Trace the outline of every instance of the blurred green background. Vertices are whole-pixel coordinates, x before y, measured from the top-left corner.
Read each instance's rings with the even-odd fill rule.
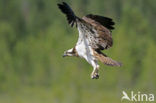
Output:
[[[92,13],[113,18],[116,23],[115,28],[116,28],[112,33],[114,41],[114,46],[108,50],[103,52],[117,61],[122,61],[123,65],[121,68],[104,66],[101,62],[100,75],[100,79],[96,80],[90,79],[90,74],[92,71],[92,67],[84,60],[76,57],[62,58],[62,55],[64,51],[74,46],[78,37],[78,32],[76,28],[72,28],[68,25],[65,17],[57,7],[57,3],[64,1],[64,0],[0,0],[0,103],[120,103],[123,90],[129,93],[133,90],[137,93],[139,91],[142,93],[156,93],[156,33],[156,0],[66,0],[66,1],[72,8],[77,16],[81,17],[87,14]],[[125,101],[122,103],[129,103]]]

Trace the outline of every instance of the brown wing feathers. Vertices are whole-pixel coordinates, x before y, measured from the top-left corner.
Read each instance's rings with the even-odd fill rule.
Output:
[[[112,37],[110,33],[107,29],[103,27],[101,28],[102,27],[97,27],[97,33],[98,33],[100,38],[102,38],[102,40],[98,42],[101,44],[100,42],[107,44],[103,49],[100,50],[111,48],[109,47],[112,47],[113,43]]]
[[[102,50],[105,49],[110,48],[113,44],[112,36],[110,30],[105,27],[98,22],[92,19],[93,18],[89,18],[85,16],[82,18],[82,19],[88,23],[92,25],[97,32],[98,37],[94,38],[99,41],[98,42],[97,44],[99,48],[95,48],[93,49],[98,49]]]
[[[111,59],[112,58],[107,57],[106,55],[99,51],[94,51],[94,55],[98,60],[107,65],[112,66],[118,66],[119,67],[123,65],[121,63]]]
[[[115,24],[111,18],[101,16],[97,15],[96,15],[89,14],[85,16],[88,18],[90,18],[96,21],[97,22],[98,22],[105,27],[110,30],[110,31],[114,29],[114,27],[113,27]]]

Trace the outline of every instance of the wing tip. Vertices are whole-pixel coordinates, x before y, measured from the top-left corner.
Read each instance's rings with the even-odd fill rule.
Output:
[[[121,67],[122,65],[122,63],[120,62],[118,62],[114,60],[112,60],[112,64],[109,65],[112,66]]]
[[[119,64],[116,66],[121,67],[123,64],[120,62],[116,62]]]
[[[114,24],[115,26],[115,23],[112,18],[108,17],[106,17],[98,15],[89,14],[85,16],[88,18],[89,18],[93,19],[98,22],[100,23],[111,31],[111,30],[115,29]]]
[[[73,27],[76,21],[77,16],[76,18],[76,16],[69,5],[65,2],[60,2],[62,3],[57,3],[58,8],[62,11],[61,12],[65,14],[68,22],[68,25],[69,23],[71,27]]]
[[[110,59],[112,58],[106,57],[109,58],[110,62],[104,63],[105,64],[109,66],[117,67],[121,67],[122,65],[122,63],[121,62],[117,62],[117,61]]]
[[[122,65],[122,63],[121,63],[117,62],[119,63],[111,64],[103,63],[109,66],[117,67],[121,67]]]

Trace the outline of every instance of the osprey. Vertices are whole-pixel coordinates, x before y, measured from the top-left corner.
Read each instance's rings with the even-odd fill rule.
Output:
[[[69,24],[72,28],[74,25],[75,24],[79,32],[79,37],[77,42],[75,46],[72,48],[64,52],[64,53],[63,57],[68,56],[74,56],[84,58],[87,62],[93,66],[93,70],[91,74],[91,78],[94,79],[98,79],[99,77],[98,69],[99,70],[98,60],[107,65],[112,66],[121,66],[121,63],[117,62],[118,61],[113,60],[104,54],[101,50],[104,50],[109,48],[112,47],[113,43],[111,32],[112,29],[114,29],[113,25],[116,24],[110,18],[96,15],[90,14],[85,16],[81,18],[77,17],[72,10],[68,4],[64,2],[60,3],[62,4],[57,4],[60,10],[65,14]]]

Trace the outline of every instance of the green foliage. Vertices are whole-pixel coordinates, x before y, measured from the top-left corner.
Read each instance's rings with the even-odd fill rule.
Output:
[[[70,4],[77,15],[81,16],[91,13],[105,16],[112,17],[116,23],[115,28],[116,28],[112,33],[114,41],[114,45],[110,50],[103,51],[109,56],[118,61],[122,61],[123,65],[121,68],[104,66],[101,62],[100,75],[100,80],[90,80],[90,74],[92,71],[92,67],[84,60],[76,57],[62,58],[63,51],[73,47],[77,41],[78,35],[76,28],[72,28],[68,25],[64,15],[59,10],[56,4],[62,0],[1,0],[0,3],[0,77],[0,102],[5,103],[47,103],[107,103],[107,102],[111,103],[120,102],[120,95],[123,90],[127,90],[139,89],[146,92],[152,92],[156,91],[156,63],[155,65],[156,57],[155,53],[156,51],[156,34],[155,36],[156,28],[155,16],[156,12],[156,1],[152,0],[124,0],[80,0],[75,1],[69,0],[68,3]]]

